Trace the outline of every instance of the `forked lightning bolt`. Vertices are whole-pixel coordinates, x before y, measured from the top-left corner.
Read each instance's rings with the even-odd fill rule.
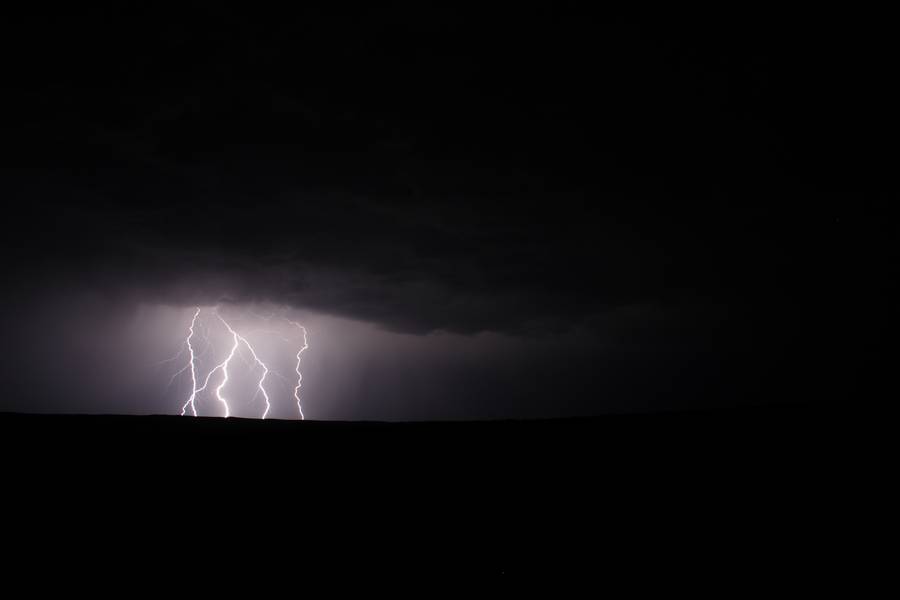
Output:
[[[222,395],[222,391],[227,384],[229,379],[228,372],[228,366],[237,351],[239,344],[239,338],[237,333],[216,313],[214,314],[224,323],[232,335],[234,342],[229,354],[223,362],[212,371],[221,368],[223,374],[223,378],[219,385],[215,390],[215,396],[224,406],[225,413],[224,417],[230,417],[230,410],[227,401]],[[208,375],[207,380],[204,384],[205,389],[209,379]]]
[[[263,369],[261,377],[258,382],[258,390],[262,393],[267,407],[260,418],[265,419],[271,407],[268,395],[263,385],[263,383],[269,371],[268,367],[260,360],[255,350],[246,338],[237,333],[217,312],[216,315],[234,337],[236,344],[234,348],[236,350],[238,342],[242,342],[249,350],[255,362],[259,364]],[[219,395],[219,390],[217,390],[217,396],[219,396],[220,401],[225,402]],[[228,415],[226,403],[226,417]],[[223,381],[221,388],[225,382]]]
[[[198,306],[193,316],[189,330],[189,334],[185,342],[185,344],[188,349],[190,355],[189,364],[191,375],[191,379],[192,383],[190,396],[182,408],[181,414],[184,415],[189,404],[191,408],[193,416],[197,416],[195,401],[197,390],[197,383],[195,362],[196,358],[193,347],[191,342],[194,334],[194,328],[201,311]]]
[[[294,397],[296,401],[301,421],[305,419],[301,404],[299,393],[300,389],[302,386],[302,375],[300,369],[301,355],[308,347],[307,329],[295,321],[288,320],[289,323],[297,327],[302,332],[303,338],[303,345],[298,351],[296,355],[296,364],[295,371],[297,375],[297,383],[294,389]]]
[[[225,418],[231,415],[231,410],[224,391],[229,382],[229,365],[242,344],[248,349],[254,361],[261,369],[261,375],[257,383],[257,391],[254,398],[261,393],[265,403],[265,408],[261,416],[262,420],[267,417],[271,409],[271,400],[264,384],[269,373],[273,372],[261,359],[250,341],[235,330],[219,313],[217,309],[213,309],[213,314],[227,330],[231,337],[232,343],[228,354],[223,361],[214,366],[204,377],[202,385],[199,385],[197,362],[198,356],[193,342],[197,327],[202,325],[200,321],[201,308],[197,307],[194,313],[182,348],[176,356],[163,362],[169,362],[178,358],[187,349],[190,361],[172,376],[172,381],[182,373],[189,370],[191,374],[191,391],[182,408],[181,415],[186,415],[189,408],[193,416],[197,416],[196,400],[199,394],[207,389],[213,376],[221,370],[222,377],[214,391],[215,398],[223,405]],[[287,321],[303,333],[303,346],[296,354],[297,363],[295,369],[297,376],[297,383],[294,389],[293,396],[297,404],[301,420],[305,418],[300,403],[299,391],[301,386],[300,358],[303,351],[308,348],[307,332],[303,326],[293,321]],[[204,355],[209,349],[211,343],[206,332],[201,332],[207,345]]]

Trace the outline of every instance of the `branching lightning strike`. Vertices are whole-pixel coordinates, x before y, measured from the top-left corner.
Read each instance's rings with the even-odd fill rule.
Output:
[[[298,351],[296,355],[296,364],[295,371],[297,375],[297,383],[294,389],[294,397],[296,401],[301,420],[305,419],[304,412],[303,414],[299,392],[302,385],[302,375],[300,369],[301,355],[308,347],[307,329],[295,321],[288,320],[289,323],[297,327],[302,332],[303,338],[303,346]]]
[[[231,415],[229,403],[223,392],[229,382],[229,365],[242,344],[249,352],[254,362],[261,370],[254,399],[261,394],[266,405],[260,418],[265,419],[271,410],[271,399],[264,384],[269,373],[277,375],[284,381],[285,377],[274,371],[262,360],[251,342],[220,315],[217,308],[213,309],[212,313],[228,332],[233,342],[227,356],[206,373],[201,386],[199,382],[197,360],[203,355],[197,353],[193,340],[198,329],[204,326],[200,319],[202,310],[198,306],[192,317],[187,336],[178,354],[160,364],[176,360],[187,350],[188,362],[171,377],[170,384],[182,373],[190,370],[191,380],[191,392],[182,407],[181,416],[186,415],[189,409],[193,416],[198,416],[196,402],[198,395],[208,388],[211,380],[216,373],[221,372],[221,378],[213,393],[216,399],[222,404],[225,418]],[[303,344],[297,353],[295,371],[298,379],[293,391],[293,397],[296,402],[300,419],[305,419],[300,400],[299,392],[302,380],[300,365],[301,354],[309,347],[307,329],[297,322],[285,319],[288,323],[298,328],[303,337]],[[206,343],[205,355],[212,345],[209,339],[208,332],[201,329],[200,332]],[[284,342],[289,340],[279,335]]]
[[[198,306],[193,316],[189,330],[189,334],[185,342],[190,354],[190,359],[189,364],[191,373],[192,389],[191,393],[186,403],[182,408],[182,415],[184,415],[188,405],[191,407],[193,416],[197,416],[195,401],[197,390],[197,383],[195,363],[196,358],[191,341],[194,335],[194,329],[198,318],[200,314],[200,309]]]

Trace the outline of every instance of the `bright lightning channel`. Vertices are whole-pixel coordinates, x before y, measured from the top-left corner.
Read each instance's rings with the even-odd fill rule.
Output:
[[[216,312],[216,315],[234,337],[235,343],[233,350],[237,348],[238,341],[243,343],[249,350],[255,362],[259,364],[263,369],[262,374],[258,382],[258,389],[263,395],[266,406],[261,418],[265,419],[271,407],[268,395],[263,385],[263,383],[269,371],[268,367],[260,360],[253,347],[248,340],[239,334]],[[226,405],[226,416],[228,416],[227,403]],[[224,387],[225,381],[219,387]],[[221,396],[220,400],[225,403]],[[217,389],[217,397],[219,391]]]
[[[182,408],[182,417],[190,404],[193,416],[197,416],[195,401],[197,390],[197,383],[195,363],[196,358],[193,347],[191,343],[194,333],[194,328],[201,311],[198,306],[192,319],[189,329],[189,334],[185,342],[185,344],[189,351],[190,359],[189,365],[190,367],[192,385],[191,387],[192,391],[188,399]]]
[[[230,417],[230,410],[227,401],[222,395],[222,391],[229,381],[228,366],[236,352],[240,343],[238,334],[221,318],[215,310],[214,315],[219,318],[233,336],[234,343],[229,354],[226,358],[220,365],[223,375],[222,380],[215,390],[215,397],[223,404],[225,411],[224,417]],[[204,389],[206,384],[205,382]]]
[[[303,345],[296,354],[296,364],[295,371],[297,375],[297,383],[294,389],[294,397],[296,401],[301,421],[306,419],[302,410],[299,392],[302,385],[302,375],[300,369],[301,355],[308,347],[307,329],[295,321],[288,320],[289,323],[297,327],[302,332],[303,338]]]
[[[197,395],[207,389],[214,374],[218,371],[222,371],[222,379],[214,391],[215,398],[224,406],[224,416],[229,417],[231,413],[228,401],[223,392],[229,381],[229,365],[242,344],[248,349],[255,363],[262,367],[261,375],[257,383],[256,397],[261,392],[265,402],[265,409],[260,418],[265,419],[270,412],[271,402],[264,383],[269,373],[275,373],[261,360],[252,344],[232,327],[218,312],[216,307],[212,312],[224,326],[232,337],[233,343],[226,358],[207,372],[202,385],[198,386],[197,368],[196,363],[198,357],[193,344],[195,328],[203,324],[199,321],[202,309],[198,306],[193,315],[186,339],[179,354],[164,363],[175,359],[187,349],[189,356],[189,362],[173,376],[172,380],[189,368],[191,375],[191,392],[182,407],[181,416],[186,415],[189,407],[193,416],[197,416],[196,401]],[[297,383],[293,392],[301,420],[305,419],[301,406],[299,393],[302,383],[300,368],[301,354],[309,347],[306,328],[296,322],[284,319],[303,333],[303,345],[296,354],[296,365]],[[211,345],[206,331],[200,331],[207,345],[204,355]]]

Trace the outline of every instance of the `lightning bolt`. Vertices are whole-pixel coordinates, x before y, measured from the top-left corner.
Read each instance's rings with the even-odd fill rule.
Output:
[[[216,315],[234,337],[235,341],[235,346],[233,349],[232,354],[237,347],[238,343],[242,343],[246,346],[255,362],[262,367],[262,374],[258,382],[258,392],[262,393],[266,406],[261,418],[265,419],[271,407],[269,397],[263,385],[265,379],[269,372],[268,368],[258,356],[255,350],[248,340],[236,332],[217,312]],[[227,403],[226,405],[226,417],[227,416]],[[224,380],[220,388],[224,386]],[[220,396],[220,400],[224,402]]]
[[[191,343],[194,333],[194,328],[201,311],[200,307],[197,307],[192,319],[189,329],[189,333],[185,341],[185,345],[189,351],[190,359],[189,365],[191,374],[192,388],[190,396],[183,406],[181,414],[183,416],[186,411],[189,405],[192,411],[193,416],[197,416],[195,401],[197,390],[197,383],[195,362],[196,358],[194,350]]]
[[[303,338],[303,345],[298,351],[296,355],[296,364],[295,371],[297,375],[297,382],[293,394],[296,401],[301,421],[306,419],[303,413],[299,393],[300,389],[302,386],[302,375],[300,369],[301,355],[308,347],[307,329],[295,321],[286,320],[291,324],[297,327],[302,332]]]
[[[223,404],[225,411],[224,417],[230,417],[230,410],[227,401],[222,395],[222,391],[229,381],[228,366],[235,354],[239,346],[239,336],[216,311],[215,314],[229,330],[233,337],[234,343],[229,354],[223,362],[215,368],[211,373],[220,368],[224,374],[221,382],[215,390],[215,397]],[[207,376],[207,381],[204,385],[204,389],[209,379]]]
[[[301,354],[309,347],[308,342],[308,333],[305,327],[297,322],[284,318],[285,321],[299,329],[303,336],[303,345],[298,351],[296,355],[296,361],[295,372],[297,376],[297,383],[293,391],[293,396],[297,404],[298,411],[301,420],[306,420],[302,408],[299,392],[302,385],[302,374],[300,370],[301,358]],[[274,317],[274,313],[267,316],[260,315],[251,310],[247,311],[253,316],[268,322]],[[270,330],[258,329],[259,332],[271,334],[286,342],[289,340],[280,335],[276,331]],[[275,374],[283,378],[280,374],[276,373]]]
[[[242,345],[249,351],[254,363],[261,368],[261,374],[257,382],[257,389],[253,399],[262,394],[266,406],[260,418],[265,419],[271,410],[271,399],[264,385],[269,374],[272,373],[287,382],[286,378],[270,368],[259,356],[256,350],[249,340],[238,332],[218,311],[218,306],[211,311],[227,330],[233,342],[227,356],[205,374],[202,385],[199,385],[197,360],[209,351],[212,345],[208,336],[208,327],[201,318],[201,307],[196,307],[188,329],[188,333],[178,354],[160,364],[175,360],[187,350],[189,361],[171,377],[169,385],[182,373],[189,370],[191,375],[191,392],[182,407],[181,416],[186,415],[189,409],[193,416],[198,416],[196,401],[199,394],[208,388],[213,377],[219,370],[223,375],[213,393],[217,400],[223,405],[225,417],[229,417],[231,412],[228,400],[223,393],[229,382],[229,367],[235,355],[239,355],[250,368],[251,364],[239,350]],[[297,382],[293,392],[301,419],[305,419],[300,402],[299,391],[301,387],[302,377],[300,370],[301,353],[308,348],[307,330],[296,321],[284,320],[299,329],[303,335],[303,346],[296,354],[296,366]],[[194,344],[194,337],[199,333],[207,344],[202,353],[198,354]],[[274,335],[283,341],[289,341],[285,337],[272,330],[256,330],[261,332]],[[271,316],[262,318],[270,320]]]
[[[204,350],[197,354],[195,351],[188,363],[172,375],[167,386],[167,389],[172,386],[176,379],[183,373],[196,364],[196,360],[201,358],[208,353],[212,346],[207,333],[201,328],[199,332],[203,337],[205,344]],[[157,364],[164,364],[173,361],[182,355],[187,347],[187,342],[182,343],[182,348],[178,354]],[[192,388],[196,386],[196,374],[194,374],[194,384]]]
[[[222,395],[222,390],[227,384],[229,378],[228,373],[228,366],[235,354],[239,345],[239,341],[237,333],[220,317],[215,309],[214,314],[224,323],[231,333],[233,338],[234,342],[228,355],[225,360],[218,364],[209,371],[206,376],[202,386],[197,387],[196,370],[194,362],[196,357],[190,344],[191,368],[193,386],[191,394],[182,409],[182,417],[186,412],[187,406],[191,406],[193,415],[197,416],[195,401],[197,395],[208,387],[212,375],[221,369],[224,378],[215,390],[215,397],[223,404],[225,411],[224,417],[230,416],[230,410],[227,401]],[[198,307],[192,322],[188,339],[192,338],[193,332],[194,324],[200,312]]]

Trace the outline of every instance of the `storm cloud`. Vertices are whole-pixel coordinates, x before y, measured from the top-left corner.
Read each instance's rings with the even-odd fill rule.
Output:
[[[277,305],[327,318],[367,324],[392,335],[502,336],[526,346],[565,339],[578,351],[562,393],[590,386],[591,357],[631,364],[624,371],[676,372],[671,355],[694,356],[723,379],[736,372],[767,372],[811,328],[823,307],[810,308],[809,289],[822,281],[843,250],[833,242],[844,196],[810,174],[833,162],[805,100],[816,98],[822,72],[806,69],[802,88],[793,78],[801,46],[788,23],[770,30],[770,47],[758,47],[754,22],[723,21],[722,31],[699,30],[685,14],[673,29],[668,14],[646,20],[617,15],[589,18],[556,11],[512,15],[390,11],[352,16],[302,10],[275,21],[204,6],[174,17],[146,9],[81,12],[51,21],[30,14],[12,19],[6,50],[28,54],[29,62],[12,67],[5,101],[2,195],[10,208],[3,244],[8,330],[16,340],[24,335],[15,315],[89,296],[100,306],[131,313],[141,306]],[[513,376],[486,387],[485,395],[502,396]],[[834,176],[852,180],[862,157]],[[836,124],[832,134],[851,140]]]

